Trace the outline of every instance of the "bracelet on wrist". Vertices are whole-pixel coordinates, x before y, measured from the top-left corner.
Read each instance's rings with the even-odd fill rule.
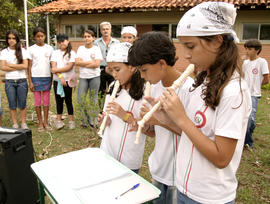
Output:
[[[124,118],[123,119],[124,122],[128,122],[127,121],[130,117],[130,116],[134,115],[130,112],[127,112]]]

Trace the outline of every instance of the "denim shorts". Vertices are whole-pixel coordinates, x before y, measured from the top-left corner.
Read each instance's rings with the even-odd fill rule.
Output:
[[[27,81],[26,79],[15,79],[17,80],[10,79],[6,79],[5,82],[5,90],[7,97],[9,105],[10,110],[15,110],[17,107],[22,110],[26,108],[26,102],[28,90],[28,86]]]

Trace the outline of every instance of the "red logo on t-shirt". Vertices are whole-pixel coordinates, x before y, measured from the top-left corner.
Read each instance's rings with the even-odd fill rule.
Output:
[[[194,118],[196,127],[199,128],[201,128],[205,126],[206,122],[206,117],[204,113],[205,112],[197,111]]]
[[[93,61],[95,58],[95,53],[92,53],[90,56],[90,57]]]
[[[253,68],[252,71],[253,74],[258,74],[258,69],[257,68]]]

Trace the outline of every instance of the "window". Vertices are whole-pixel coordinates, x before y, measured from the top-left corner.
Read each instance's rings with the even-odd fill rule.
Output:
[[[112,24],[112,37],[117,38],[121,38],[121,31],[124,26],[132,26],[137,27],[138,34],[141,35],[146,32],[149,31],[160,31],[165,32],[173,39],[177,38],[176,37],[176,32],[177,24],[142,24],[148,28],[146,29],[142,29],[141,26],[143,25],[129,24]],[[63,25],[63,33],[67,34],[72,40],[76,39],[78,40],[82,40],[84,32],[86,29],[94,31],[95,35],[96,39],[97,38],[101,37],[101,33],[99,28],[99,24],[78,24],[74,25]],[[261,36],[263,38],[269,38],[269,34],[268,35],[264,33],[263,32]],[[262,29],[269,33],[269,28],[270,30],[269,26],[268,27],[264,27],[260,28]]]
[[[175,38],[176,38],[176,30],[177,24],[153,24],[152,26],[152,30],[155,31],[159,31],[166,32],[172,39]]]
[[[270,24],[243,24],[243,32],[242,39],[245,40],[251,39],[266,40],[270,40]]]
[[[76,25],[76,38],[83,38],[84,32],[86,29],[85,30],[85,25]]]
[[[176,36],[176,32],[177,24],[172,24],[171,27],[171,38],[178,38]]]
[[[70,39],[71,38],[74,38],[75,36],[75,26],[73,25],[65,25],[64,28],[64,33],[68,35]]]
[[[169,33],[169,24],[153,24],[152,26],[152,30],[155,31],[159,31]]]
[[[262,24],[260,27],[260,40],[270,40],[270,24],[266,25],[268,24]]]
[[[98,28],[97,30],[98,26],[97,24],[83,25],[85,24],[81,24],[77,25],[63,25],[63,32],[69,36],[69,38],[78,39],[80,39],[80,41],[83,37],[84,31],[88,29],[89,30],[95,31],[94,32],[96,37],[98,36],[98,32],[97,34]]]
[[[91,30],[95,33],[95,37],[99,36],[98,35],[97,30],[98,32],[97,25],[95,24],[91,24],[93,25],[87,25],[87,29],[90,30]]]
[[[112,37],[117,38],[121,38],[121,35],[122,25],[112,25],[112,34],[111,32]]]

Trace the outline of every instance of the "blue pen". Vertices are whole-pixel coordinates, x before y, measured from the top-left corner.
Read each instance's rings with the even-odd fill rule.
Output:
[[[135,185],[126,191],[121,194],[114,199],[118,199],[122,196],[128,192],[133,190],[137,188],[140,184],[141,183],[139,183]]]

